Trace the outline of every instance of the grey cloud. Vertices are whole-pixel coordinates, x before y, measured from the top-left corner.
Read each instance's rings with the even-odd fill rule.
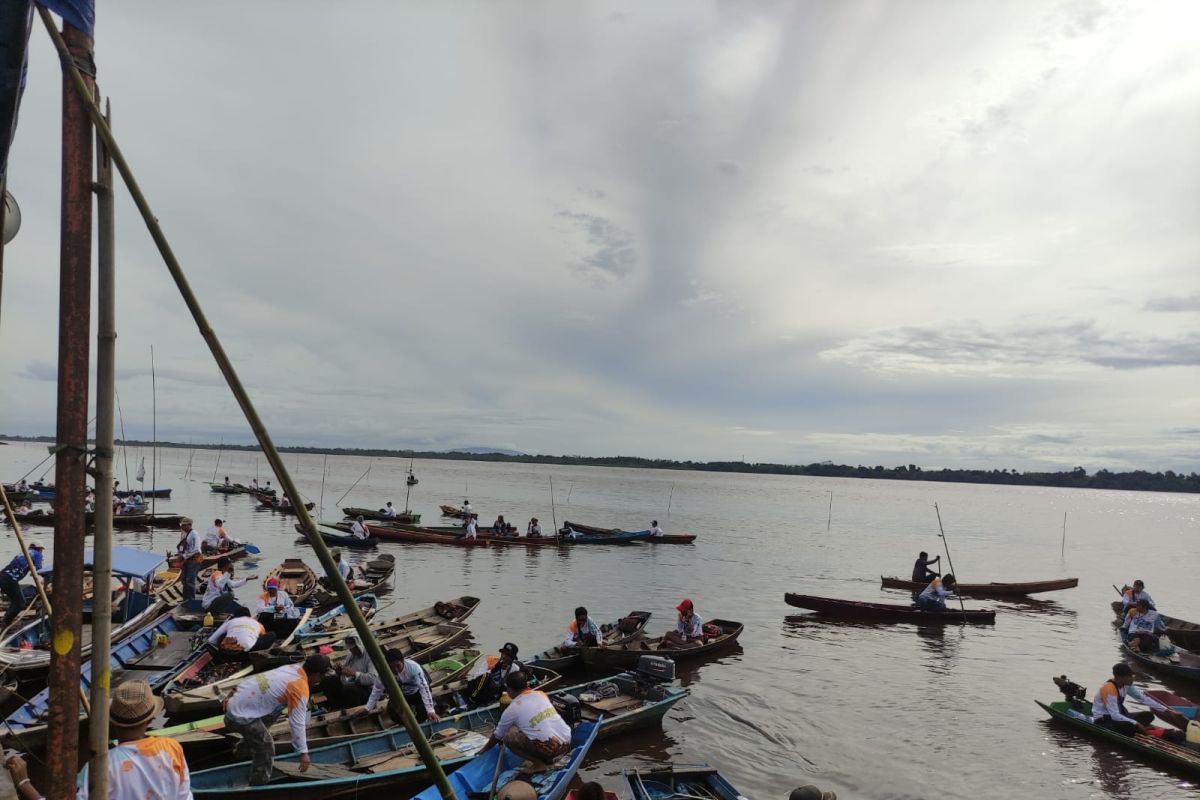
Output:
[[[717,168],[722,172],[730,176],[737,175],[740,171],[740,166],[737,162],[731,161],[720,161]]]
[[[1185,296],[1165,296],[1153,298],[1147,301],[1145,305],[1145,310],[1159,312],[1187,312],[1200,311],[1200,292]]]
[[[570,221],[587,236],[588,244],[596,248],[594,252],[583,256],[571,266],[586,277],[606,279],[622,278],[633,272],[637,265],[638,258],[632,234],[611,220],[598,215],[568,210],[560,210],[558,216]]]

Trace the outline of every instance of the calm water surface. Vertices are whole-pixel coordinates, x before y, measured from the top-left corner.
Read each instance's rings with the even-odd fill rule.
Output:
[[[701,615],[744,622],[740,649],[678,672],[693,694],[669,714],[662,729],[596,746],[584,772],[615,789],[618,769],[672,760],[717,765],[750,799],[779,800],[798,784],[816,782],[846,798],[1151,798],[1200,796],[1192,784],[1050,725],[1033,701],[1058,699],[1050,677],[1063,672],[1094,691],[1120,655],[1108,603],[1116,596],[1111,585],[1142,578],[1164,612],[1200,620],[1195,576],[1200,565],[1200,498],[1182,495],[417,460],[411,504],[431,524],[439,524],[437,505],[469,499],[486,524],[499,513],[522,527],[532,517],[643,529],[656,517],[668,532],[697,532],[697,545],[465,550],[435,546],[384,544],[400,563],[389,613],[408,611],[451,596],[471,593],[485,600],[470,622],[477,643],[489,650],[513,640],[527,656],[558,642],[575,606],[583,603],[600,622],[637,608],[653,611],[650,629],[657,633],[673,624],[673,606],[689,596]],[[1045,595],[1042,603],[970,602],[998,609],[996,625],[963,627],[867,626],[822,622],[782,602],[786,591],[872,601],[903,602],[905,594],[880,590],[879,575],[906,574],[919,550],[942,554],[933,502],[939,503],[957,573],[964,581],[1031,580],[1078,575],[1078,589]],[[294,519],[255,510],[249,498],[212,495],[207,480],[268,477],[261,455],[163,449],[160,483],[176,491],[158,510],[192,515],[202,530],[220,515],[232,534],[260,545],[259,575],[288,555],[314,555],[295,539]],[[322,502],[326,520],[340,519],[337,505],[405,504],[404,460],[285,456],[308,500]],[[0,446],[0,475],[14,480],[46,455],[44,445]],[[164,551],[174,545],[175,532],[118,533],[118,543]],[[1167,687],[1200,701],[1200,690],[1173,682]],[[1068,515],[1065,557],[1060,556],[1064,512]],[[16,551],[16,542],[6,535],[3,556]],[[140,453],[129,452],[131,473]]]

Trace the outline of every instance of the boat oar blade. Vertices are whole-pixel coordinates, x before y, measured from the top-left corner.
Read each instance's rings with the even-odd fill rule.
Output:
[[[261,549],[253,544],[245,544],[244,547],[247,553],[249,553],[253,555],[257,555],[261,553]]]

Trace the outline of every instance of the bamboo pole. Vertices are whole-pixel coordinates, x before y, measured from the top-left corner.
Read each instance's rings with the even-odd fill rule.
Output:
[[[173,279],[198,328],[284,490],[291,498],[299,498],[300,494],[277,449],[233,365],[207,319],[200,304],[119,147],[73,62],[67,55],[66,46],[46,9],[38,5],[38,12],[61,57],[63,67],[92,118]],[[404,696],[396,678],[358,605],[303,503],[298,501],[294,506],[301,527],[353,624],[385,687],[391,708],[400,712],[404,724],[445,800],[457,800],[440,764]]]
[[[111,675],[109,642],[111,638],[111,592],[113,521],[114,396],[116,347],[115,252],[115,212],[111,162],[101,141],[97,135],[97,163],[98,316],[96,379],[96,490],[95,529],[93,541],[93,599],[90,708],[107,710]],[[89,797],[108,798],[108,713],[89,715],[90,766],[89,771]],[[110,107],[105,115],[111,126]]]

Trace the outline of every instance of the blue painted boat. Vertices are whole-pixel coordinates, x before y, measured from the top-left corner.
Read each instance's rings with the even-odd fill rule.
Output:
[[[706,765],[688,766],[669,765],[648,770],[631,769],[621,772],[634,800],[670,800],[674,798],[692,797],[713,798],[717,800],[745,800],[742,794],[713,768]]]
[[[318,616],[310,617],[308,621],[296,628],[293,634],[293,639],[302,641],[309,638],[321,637],[343,632],[350,633],[348,628],[352,630],[352,626],[345,614],[345,605],[341,604]],[[356,595],[357,604],[364,612],[369,620],[373,616],[379,605],[377,597],[373,594]]]
[[[1148,654],[1131,648],[1126,644],[1122,644],[1121,648],[1127,654],[1153,671],[1195,682],[1200,682],[1200,655],[1188,651],[1181,648],[1176,648],[1175,654],[1169,657],[1155,654]]]
[[[524,760],[511,752],[497,747],[477,757],[447,778],[457,797],[470,798],[482,793],[489,795],[493,782],[499,789],[516,777]],[[599,732],[599,723],[582,723],[575,728],[572,737],[572,749],[569,761],[562,767],[532,776],[528,781],[535,787],[537,800],[561,800],[566,794],[569,785]],[[442,800],[440,790],[434,784],[415,796],[414,800]],[[499,777],[495,777],[498,763],[501,757]]]
[[[249,762],[192,772],[191,780],[194,797],[253,798],[285,797],[296,800],[350,797],[380,785],[422,785],[430,780],[423,764],[415,755],[410,737],[402,726],[349,739],[327,746],[309,749],[313,766],[321,765],[319,781],[296,773],[298,754],[276,756],[275,765],[281,781],[254,787],[249,786]],[[582,725],[595,724],[601,739],[660,722],[670,708],[689,694],[686,688],[665,685],[636,673],[623,673],[607,680],[624,688],[615,698],[580,701]],[[421,724],[447,773],[470,761],[484,744],[503,712],[502,706],[496,705]],[[551,699],[588,696],[598,681],[549,692]],[[197,734],[181,732],[181,743],[197,739]],[[335,735],[328,730],[314,734],[322,738]],[[219,733],[200,734],[200,739],[218,737]],[[276,742],[277,752],[285,744],[282,740]],[[218,746],[228,748],[227,739]],[[291,775],[296,781],[281,780]]]
[[[192,651],[190,635],[182,630],[171,614],[167,612],[111,647],[110,662],[114,685],[127,677],[145,680],[157,691],[164,687],[171,679],[205,651]],[[45,730],[50,701],[48,687],[36,695],[9,715],[4,721],[0,739],[6,747],[12,746],[27,749],[44,745]],[[91,659],[81,663],[81,685],[86,691],[91,685]],[[81,722],[87,718],[81,713]]]
[[[565,544],[623,544],[651,539],[651,534],[650,530],[640,531],[625,531],[599,534],[595,533],[586,533],[570,528],[565,528],[564,532],[560,534],[560,541]]]

